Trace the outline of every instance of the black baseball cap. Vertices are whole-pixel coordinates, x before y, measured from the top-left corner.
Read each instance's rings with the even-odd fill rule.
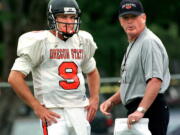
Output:
[[[141,2],[138,0],[123,0],[120,2],[119,13],[119,17],[123,16],[124,15],[130,14],[137,15],[137,16],[143,13],[144,13],[144,9]]]

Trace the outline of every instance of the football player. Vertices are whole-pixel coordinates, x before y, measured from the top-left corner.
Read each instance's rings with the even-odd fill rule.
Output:
[[[50,30],[34,31],[23,34],[19,39],[17,51],[18,58],[16,59],[9,76],[8,81],[11,85],[18,96],[28,105],[32,108],[34,112],[40,119],[44,128],[44,134],[53,135],[90,135],[90,126],[89,122],[91,122],[95,116],[96,112],[98,108],[100,79],[98,71],[96,67],[96,62],[93,56],[97,47],[90,33],[79,30],[80,24],[80,16],[81,12],[77,3],[75,0],[51,0],[48,5],[48,9],[47,13]],[[26,76],[31,72],[32,72],[33,79],[34,95],[32,94],[30,89],[25,81]],[[86,97],[85,79],[84,78],[83,73],[87,75],[87,80],[89,88],[89,98]]]

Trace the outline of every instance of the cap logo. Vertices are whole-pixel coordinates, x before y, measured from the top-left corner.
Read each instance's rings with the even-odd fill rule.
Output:
[[[135,7],[137,6],[133,3],[127,3],[123,5],[122,4],[122,9],[125,8],[126,9],[130,9],[134,7]]]
[[[76,14],[76,9],[73,7],[64,7],[64,14]]]

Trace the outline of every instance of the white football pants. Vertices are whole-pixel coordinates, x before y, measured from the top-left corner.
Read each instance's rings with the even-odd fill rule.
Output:
[[[60,108],[56,109],[58,108],[54,109],[49,109],[52,111],[59,114],[62,117],[56,120],[58,121],[58,122],[51,125],[47,127],[47,129],[48,135],[90,135],[90,125],[86,118],[87,118],[87,110],[86,112],[85,108]]]

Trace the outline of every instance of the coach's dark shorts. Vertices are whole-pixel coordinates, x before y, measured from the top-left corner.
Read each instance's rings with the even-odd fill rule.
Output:
[[[151,106],[145,114],[144,118],[149,118],[149,130],[151,131],[152,135],[166,135],[168,125],[169,121],[169,110],[163,94],[158,94],[157,98],[155,100]],[[128,115],[134,112],[137,108],[142,99],[143,98],[136,98],[131,102],[129,103],[125,106],[128,111]]]

